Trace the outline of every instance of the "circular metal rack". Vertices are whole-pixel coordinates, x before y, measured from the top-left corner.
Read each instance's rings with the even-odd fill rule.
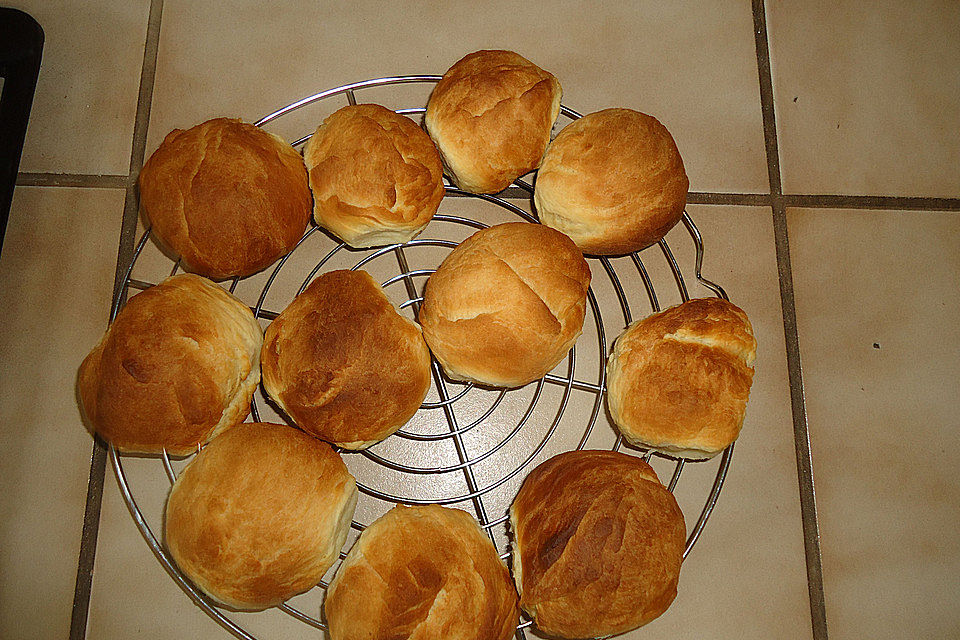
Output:
[[[474,391],[474,385],[449,381],[433,359],[433,389],[417,415],[437,415],[433,429],[403,428],[388,440],[393,442],[390,452],[380,452],[377,446],[349,456],[361,456],[366,463],[413,480],[389,488],[354,471],[362,498],[386,504],[461,504],[470,507],[505,561],[510,556],[505,543],[508,517],[505,508],[491,514],[488,498],[507,483],[521,481],[562,425],[568,435],[572,427],[562,420],[574,391],[593,395],[578,442],[565,448],[584,448],[594,431],[604,404],[606,354],[610,335],[604,325],[603,312],[615,314],[617,329],[635,319],[618,268],[631,267],[642,282],[652,311],[660,311],[660,300],[643,258],[637,252],[615,264],[610,258],[589,258],[595,281],[587,296],[597,345],[584,344],[587,331],[567,357],[564,375],[553,372],[519,390],[480,390],[487,408],[465,418],[457,406]],[[309,228],[294,250],[272,267],[252,309],[257,318],[271,321],[280,309],[267,309],[266,302],[278,278],[291,272],[292,257],[314,250],[310,239],[321,238],[333,248],[314,254],[318,259],[302,276],[301,293],[315,276],[344,259],[358,270],[390,259],[394,274],[381,281],[386,291],[400,298],[399,307],[408,314],[417,312],[423,284],[439,263],[437,252],[447,253],[459,243],[451,238],[490,226],[476,217],[446,214],[442,206],[423,236],[408,242],[370,250],[353,250],[314,225]],[[151,527],[124,469],[124,457],[110,446],[109,457],[125,501],[140,532],[166,571],[201,609],[239,639],[256,640],[229,612],[195,587],[178,569]],[[303,98],[260,119],[255,125],[264,126],[305,107],[325,100],[346,98],[347,104],[357,104],[357,91],[404,85],[437,83],[441,76],[418,75],[379,78],[340,86]],[[479,454],[466,442],[471,433],[484,427],[512,394],[522,394],[516,420]],[[536,415],[545,415],[543,427],[530,441],[528,451],[499,466],[494,477],[480,477],[476,467],[508,446]],[[716,503],[733,455],[733,444],[723,452],[684,551],[685,559],[695,544]],[[447,195],[468,197],[511,218],[534,223],[538,220],[515,202],[500,196],[467,194],[445,179]],[[112,309],[111,322],[125,301],[130,290],[143,290],[153,283],[132,276],[150,235],[148,228],[138,241]],[[695,247],[695,278],[714,295],[727,298],[722,288],[702,276],[703,241],[691,217],[685,211],[681,220]],[[689,299],[689,292],[676,257],[665,239],[657,244],[683,301]],[[317,610],[308,614],[290,602],[280,605],[279,610],[311,627],[327,629]],[[589,381],[575,374],[578,350],[596,349],[597,368]],[[620,308],[602,308],[595,291],[598,272],[606,277]],[[463,490],[430,493],[431,484],[439,477],[459,476]],[[411,268],[408,257],[425,248],[435,261],[426,268]],[[681,477],[686,462],[657,456],[674,465],[667,487],[673,491]],[[166,453],[160,457],[165,482],[174,483],[178,472]],[[528,201],[534,190],[531,183],[519,178],[510,190]],[[439,463],[441,456],[431,457],[429,447],[440,444],[450,447],[451,462]],[[252,419],[260,420],[265,407],[262,393],[251,402]],[[560,393],[553,407],[543,404],[548,386]],[[395,108],[398,113],[409,115],[423,114],[425,107]],[[571,121],[582,116],[562,105],[561,116]],[[516,632],[521,639],[532,622],[523,618]],[[617,433],[611,448],[629,448]],[[359,533],[368,524],[353,520],[352,529]],[[225,282],[233,293],[244,279]],[[630,449],[646,461],[656,454]],[[309,133],[292,142],[298,148],[310,138]],[[326,580],[316,588],[326,589]],[[180,267],[174,263],[171,275]]]

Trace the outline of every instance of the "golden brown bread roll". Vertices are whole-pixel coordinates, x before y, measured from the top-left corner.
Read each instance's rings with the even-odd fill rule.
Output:
[[[609,109],[584,116],[564,128],[548,148],[537,176],[534,197],[536,210],[541,222],[565,233],[587,254],[616,255],[637,251],[660,240],[682,217],[689,183],[677,146],[667,129],[653,117],[628,109]]]
[[[260,378],[259,359],[263,333],[248,306],[211,281],[193,274],[180,274],[132,297],[80,366],[77,381],[80,404],[86,426],[122,452],[153,454],[165,450],[172,455],[187,455],[219,433],[243,421],[249,413],[251,398]]]
[[[691,300],[631,324],[617,339],[607,363],[607,398],[611,416],[625,438],[633,444],[677,457],[699,459],[712,457],[732,443],[740,432],[754,372],[751,366],[755,358],[756,344],[749,319],[741,309],[719,297]]]
[[[591,277],[590,270],[577,247],[564,235],[541,225],[519,222],[498,225],[476,232],[450,253],[427,282],[419,318],[427,344],[450,378],[500,387],[518,387],[542,377],[562,360],[582,333],[587,293]]]
[[[519,617],[517,596],[507,569],[489,539],[470,515],[460,510],[433,505],[411,507],[397,506],[365,529],[339,568],[327,592],[324,606],[332,640],[506,640],[513,637]]]
[[[596,638],[622,633],[643,625],[663,614],[675,598],[685,542],[685,522],[674,496],[662,485],[651,467],[639,458],[612,451],[572,451],[555,456],[535,468],[525,480],[509,511],[513,538],[513,571],[520,593],[521,606],[544,633],[565,638]]]
[[[317,130],[304,149],[304,157],[314,198],[314,217],[317,223],[329,230],[353,247],[368,247],[409,241],[421,232],[433,217],[444,195],[443,172],[440,156],[428,135],[409,118],[375,104],[363,104],[344,107],[328,117]]]
[[[331,271],[316,278],[266,329],[262,359],[263,384],[267,392],[297,425],[313,435],[347,449],[363,449],[387,437],[408,421],[420,407],[430,385],[430,355],[417,324],[399,314],[376,282],[365,271]]]
[[[560,84],[555,77],[514,52],[488,49],[469,54],[453,65],[438,83],[429,98],[424,122],[456,184],[463,189],[475,193],[496,193],[508,187],[512,181],[538,167],[550,138],[550,133],[559,113],[562,92]]]
[[[184,130],[173,130],[146,162],[139,176],[140,203],[154,236],[162,246],[179,258],[187,270],[216,279],[249,275],[265,268],[293,249],[302,236],[310,219],[311,199],[305,166],[299,154],[279,137],[236,119],[217,118]]]
[[[356,483],[338,454],[328,445],[284,424],[246,423],[232,429],[203,448],[178,477],[168,497],[165,516],[165,543],[177,565],[200,589],[219,602],[238,610],[260,610],[276,605],[315,586],[337,558],[347,536],[358,497]]]

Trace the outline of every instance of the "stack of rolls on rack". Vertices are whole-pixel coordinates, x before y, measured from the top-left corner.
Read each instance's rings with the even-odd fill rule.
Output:
[[[300,155],[281,138],[236,119],[218,118],[168,134],[139,175],[142,212],[159,246],[186,270],[132,297],[78,368],[77,395],[86,428],[122,453],[183,456],[196,454],[175,481],[165,504],[164,543],[183,575],[218,604],[240,611],[274,607],[320,583],[341,554],[358,500],[358,485],[338,451],[361,451],[393,435],[419,411],[435,378],[512,390],[541,379],[567,358],[583,330],[592,277],[586,256],[623,256],[657,243],[683,218],[689,183],[676,142],[657,118],[627,108],[605,109],[576,120],[550,139],[560,111],[561,85],[553,75],[512,51],[486,50],[468,54],[448,69],[428,97],[422,128],[406,116],[374,104],[350,104],[320,123]],[[332,640],[386,639],[505,640],[513,636],[522,609],[543,633],[560,638],[600,638],[638,628],[663,614],[676,598],[686,534],[683,512],[650,465],[635,455],[612,451],[571,451],[545,460],[526,477],[509,509],[513,577],[482,526],[465,511],[435,505],[394,507],[364,529],[337,569],[323,604]],[[722,298],[690,300],[630,324],[617,338],[605,363],[604,389],[612,423],[632,447],[674,458],[705,459],[728,448],[740,433],[753,376],[756,342],[747,313]],[[248,277],[285,257],[301,239],[311,220],[351,248],[399,252],[431,223],[447,191],[496,194],[536,170],[533,206],[539,221],[509,222],[481,228],[458,244],[427,278],[422,297],[409,301],[417,321],[402,316],[374,277],[361,269],[315,272],[264,331],[248,306],[213,280]],[[245,423],[260,378],[267,398],[289,424]],[[444,168],[456,187],[444,186]]]

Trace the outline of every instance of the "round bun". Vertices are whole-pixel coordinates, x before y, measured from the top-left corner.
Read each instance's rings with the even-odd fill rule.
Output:
[[[309,224],[311,199],[305,167],[299,154],[281,139],[257,127],[235,119],[217,118],[191,128],[171,132],[144,165],[139,177],[140,203],[155,238],[190,271],[216,279],[249,275],[265,268],[293,249]]]
[[[506,640],[514,636],[519,616],[517,596],[507,569],[489,539],[470,515],[460,510],[433,505],[411,507],[397,506],[365,529],[342,563],[328,589],[324,606],[332,640],[440,639],[447,640]]]
[[[314,199],[314,217],[317,222],[353,247],[368,247],[409,241],[421,232],[433,217],[444,195],[443,170],[438,152],[427,134],[411,120],[379,105],[364,104],[344,107],[327,118],[314,134],[303,151]]]
[[[609,109],[586,115],[564,128],[548,148],[536,179],[534,201],[541,222],[570,236],[584,253],[598,255],[620,255],[640,250],[660,240],[682,218],[689,183],[677,146],[667,129],[655,118],[629,109]]]
[[[509,512],[514,541],[512,570],[520,592],[520,604],[543,633],[566,638],[594,638],[623,633],[648,623],[666,611],[675,598],[685,543],[685,522],[674,496],[662,485],[651,467],[639,458],[612,451],[571,451],[551,458],[534,469],[525,480]]]
[[[429,98],[424,122],[456,184],[462,189],[475,193],[496,193],[505,189],[517,178],[537,168],[542,158],[560,109],[561,86],[555,77],[519,55],[509,51],[494,50],[471,53],[454,64],[437,84]]]
[[[237,426],[206,446],[183,471],[171,489],[165,512],[165,541],[173,559],[194,584],[217,601],[238,610],[260,610],[274,606],[315,586],[335,561],[345,541],[357,500],[357,484],[338,455],[330,446],[286,425],[250,423]]]
[[[719,297],[691,300],[631,324],[617,339],[607,363],[607,398],[611,416],[624,437],[634,445],[682,458],[702,459],[714,456],[732,443],[740,432],[754,372],[751,366],[755,358],[756,344],[749,319],[741,309]]]
[[[247,306],[213,282],[189,273],[169,278],[131,298],[80,366],[77,381],[79,402],[87,427],[124,453],[187,455],[225,429],[244,421],[249,412],[251,399],[260,378],[259,360],[262,338],[260,326]]]
[[[497,225],[476,232],[450,253],[427,282],[419,318],[427,344],[450,378],[498,387],[518,387],[542,377],[563,359],[582,332],[587,294],[591,277],[590,270],[577,247],[564,235],[541,225],[520,222]]]
[[[325,273],[318,277],[270,324],[265,333],[262,361],[263,383],[268,394],[299,427],[320,438],[346,449],[363,449],[387,437],[408,421],[418,410],[430,386],[430,355],[417,324],[399,314],[376,282],[365,272],[340,270]]]

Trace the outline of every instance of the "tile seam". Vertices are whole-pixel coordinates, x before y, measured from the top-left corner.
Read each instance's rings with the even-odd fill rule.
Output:
[[[752,0],[753,17],[764,136],[771,195],[771,203],[789,382],[802,522],[802,527],[813,640],[828,640],[823,586],[821,555],[809,434],[805,405],[787,224],[784,204],[790,199],[783,197],[779,160],[771,66],[764,0]]]
[[[132,256],[138,215],[138,201],[135,180],[144,161],[146,139],[155,80],[163,0],[151,0],[147,22],[147,31],[145,40],[128,176],[122,176],[125,192],[112,301],[116,301],[120,293],[125,268]],[[83,640],[86,636],[94,566],[106,469],[107,449],[98,437],[94,442],[89,476],[74,597],[71,613],[70,640]]]
[[[16,183],[17,186],[43,187],[73,187],[96,188],[108,188],[125,189],[128,185],[129,175],[105,174],[85,174],[41,172],[19,172]]]

